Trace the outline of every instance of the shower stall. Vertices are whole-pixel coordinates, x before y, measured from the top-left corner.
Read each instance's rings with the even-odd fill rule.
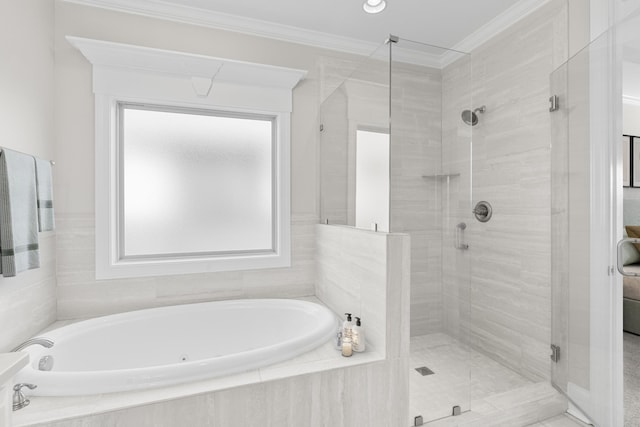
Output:
[[[589,140],[614,133],[594,134],[597,120],[612,122],[612,113],[588,107],[601,87],[591,85],[592,100],[580,97],[590,91],[578,83],[587,76],[602,83],[610,80],[596,65],[605,65],[606,40],[595,42],[570,59],[568,52],[568,3],[562,0],[549,2],[526,18],[468,54],[392,36],[361,63],[328,59],[320,67],[322,73],[319,144],[320,221],[377,231],[407,233],[411,237],[410,406],[407,427],[454,416],[473,417],[490,416],[512,426],[530,419],[532,423],[565,412],[568,402],[583,403],[565,373],[596,366],[579,355],[586,329],[576,330],[576,322],[589,322],[589,308],[568,300],[569,292],[580,292],[590,282],[563,278],[564,260],[582,262],[566,248],[602,242],[603,236],[581,237],[568,232],[571,222],[582,215],[578,187],[588,188],[597,171],[590,170],[569,190],[567,177],[575,175],[576,161],[604,161],[602,148],[587,145]],[[569,212],[563,204],[576,202],[568,194],[578,195],[578,204]],[[567,158],[568,150],[582,150],[584,157]],[[592,252],[583,261],[603,255]]]

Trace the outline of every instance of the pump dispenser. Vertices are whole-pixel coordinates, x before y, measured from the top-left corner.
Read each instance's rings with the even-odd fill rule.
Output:
[[[342,335],[343,341],[346,337],[347,338],[351,339],[352,337],[353,324],[352,321],[352,314],[350,313],[344,313],[347,317],[345,321],[343,322]]]
[[[364,329],[361,324],[361,320],[359,317],[355,317],[357,323],[352,328],[352,341],[353,351],[358,352],[364,352],[366,347]]]

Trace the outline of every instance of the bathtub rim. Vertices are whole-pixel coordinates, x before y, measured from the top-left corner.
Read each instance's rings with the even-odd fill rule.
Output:
[[[223,373],[216,376],[227,376],[277,364],[288,360],[286,351],[302,354],[322,345],[338,327],[337,317],[329,307],[318,301],[277,298],[249,298],[202,302],[143,309],[79,320],[69,324],[54,328],[34,336],[51,338],[54,342],[72,340],[77,336],[117,324],[123,324],[140,319],[145,320],[160,318],[175,312],[180,313],[188,307],[193,307],[197,310],[205,309],[212,304],[222,304],[226,310],[237,308],[246,310],[267,301],[267,308],[276,309],[281,307],[285,310],[308,309],[310,302],[333,314],[332,323],[313,330],[311,336],[305,335],[304,344],[292,348],[293,344],[301,338],[299,336],[238,353],[232,353],[221,356],[176,363],[108,370],[60,371],[42,372],[37,369],[38,360],[51,351],[47,348],[36,346],[29,347],[24,351],[34,357],[24,369],[30,371],[19,380],[50,387],[54,384],[64,384],[64,378],[76,381],[97,381],[104,385],[104,390],[96,392],[88,392],[68,385],[64,385],[65,392],[58,394],[51,392],[39,393],[38,389],[34,390],[32,396],[51,397],[60,397],[98,395],[135,391],[182,384],[201,380],[203,366],[208,366],[216,372],[221,364]],[[242,366],[249,367],[238,372],[238,358]],[[64,328],[62,337],[55,333]],[[150,318],[145,315],[152,311]]]
[[[98,395],[89,395],[85,397],[61,397],[31,396],[30,411],[17,411],[13,413],[14,427],[25,427],[41,423],[57,422],[116,410],[136,407],[171,400],[207,394],[209,393],[299,376],[365,365],[383,363],[387,360],[384,350],[368,345],[365,353],[357,353],[350,357],[342,357],[339,351],[335,350],[333,343],[329,341],[319,348],[284,362],[238,374],[189,383],[150,389]],[[57,321],[36,335],[41,335],[52,330],[85,319]],[[290,298],[294,300],[311,301],[330,308],[317,297],[308,297]],[[314,353],[310,358],[310,353]]]

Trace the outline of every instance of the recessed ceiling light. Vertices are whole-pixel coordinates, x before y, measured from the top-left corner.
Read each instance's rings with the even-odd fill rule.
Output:
[[[386,1],[384,0],[366,0],[363,5],[363,7],[364,11],[371,14],[375,14],[383,11],[386,7]]]

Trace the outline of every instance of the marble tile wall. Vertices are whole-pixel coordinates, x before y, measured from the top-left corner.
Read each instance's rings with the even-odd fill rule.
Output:
[[[0,324],[4,325],[0,338],[0,353],[10,350],[20,343],[33,336],[56,319],[56,257],[55,253],[56,237],[55,232],[47,232],[39,234],[40,254],[40,268],[23,272],[12,278],[0,278]]]
[[[362,318],[368,342],[377,349],[384,350],[386,343],[385,327],[387,320],[386,310],[387,268],[386,262],[387,252],[387,234],[361,230],[346,226],[316,225],[317,264],[316,275],[316,296],[344,320],[346,312]]]
[[[140,427],[170,427],[179,426],[220,427],[238,426],[255,427],[271,427],[294,426],[317,427],[325,426],[340,427],[364,426],[375,427],[402,426],[406,424],[408,395],[408,367],[406,359],[394,360],[294,377],[194,396],[83,417],[48,423],[32,424],[33,427],[131,426]]]
[[[390,230],[411,234],[411,335],[421,335],[440,331],[442,327],[443,307],[441,276],[442,248],[441,210],[442,204],[442,187],[439,179],[427,179],[422,176],[441,173],[441,133],[442,75],[440,70],[394,62],[392,68],[391,113],[392,120],[391,137],[391,171]]]
[[[456,62],[456,66],[446,69],[443,75],[443,132],[442,137],[443,173],[452,175],[448,178],[441,180],[443,198],[442,205],[442,287],[443,309],[443,331],[466,343],[467,328],[461,324],[462,314],[469,311],[469,284],[473,251],[456,249],[456,232],[460,232],[460,243],[468,245],[468,234],[472,225],[471,214],[471,183],[473,178],[471,169],[472,151],[471,138],[473,129],[461,120],[461,111],[475,109],[471,97],[472,70],[471,56],[467,55]],[[458,224],[463,224],[467,228],[457,231]]]
[[[409,235],[391,234],[362,230],[347,226],[316,225],[316,246],[317,244],[316,296],[339,315],[348,312],[362,318],[367,340],[377,351],[384,351],[389,348],[393,357],[408,353],[408,316],[407,311],[409,296],[409,259],[408,255]]]
[[[58,320],[84,318],[158,306],[237,298],[287,297],[300,297],[314,294],[313,282],[315,278],[314,248],[316,217],[312,215],[292,215],[292,266],[288,268],[198,274],[95,281],[95,230],[93,215],[69,215],[63,214],[58,217],[57,243],[58,247]]]
[[[547,380],[550,375],[549,349],[551,329],[550,200],[550,117],[547,100],[550,95],[550,74],[566,60],[567,50],[566,3],[553,1],[471,53],[473,108],[486,104],[487,110],[472,131],[473,177],[471,191],[472,203],[485,199],[492,204],[494,212],[491,222],[479,223],[469,214],[465,216],[468,227],[465,233],[470,247],[468,253],[456,254],[464,266],[463,257],[470,257],[468,280],[463,273],[456,291],[463,297],[445,310],[449,313],[447,324],[467,338],[472,346],[532,380]],[[457,76],[464,81],[469,78],[457,68],[469,69],[467,63],[455,63],[443,71],[445,76]],[[445,151],[444,168],[460,160],[453,152]],[[457,133],[445,128],[443,145],[447,145]],[[462,200],[467,200],[468,188],[461,188]],[[449,109],[446,103],[455,98],[445,94],[445,112]],[[452,90],[456,84],[447,84],[445,90]],[[454,299],[446,296],[445,300],[449,305]]]

